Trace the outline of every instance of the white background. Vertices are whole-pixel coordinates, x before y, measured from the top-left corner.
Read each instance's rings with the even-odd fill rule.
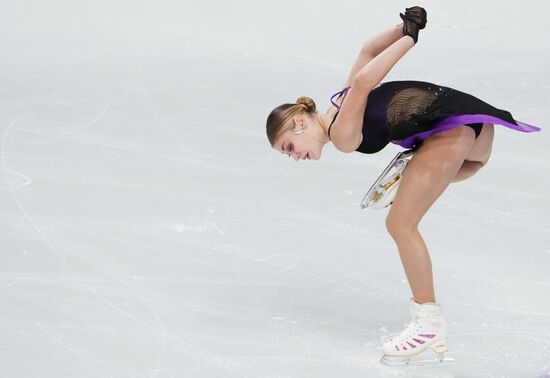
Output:
[[[540,133],[525,134],[497,125],[491,162],[470,180],[451,185],[424,218],[420,228],[431,253],[437,296],[450,327],[448,356],[456,359],[454,366],[389,368],[380,365],[382,335],[401,331],[409,319],[409,290],[395,244],[384,228],[385,211],[360,211],[359,202],[374,179],[401,147],[391,145],[376,155],[342,154],[327,145],[320,161],[293,162],[271,149],[265,136],[265,119],[273,107],[308,94],[324,112],[332,94],[340,89],[364,39],[401,22],[397,14],[412,3],[405,2],[231,1],[3,1],[0,22],[0,373],[1,377],[375,377],[411,375],[429,377],[539,377],[550,372],[550,205],[549,198],[550,54],[547,23],[550,6],[543,1],[423,1],[429,20],[419,42],[384,80],[425,80],[468,92],[499,108],[509,110],[518,120],[544,128]]]

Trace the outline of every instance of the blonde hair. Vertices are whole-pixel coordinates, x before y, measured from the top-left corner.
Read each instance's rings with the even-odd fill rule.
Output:
[[[316,104],[311,98],[304,96],[298,98],[294,104],[287,103],[279,106],[272,110],[267,119],[266,126],[266,132],[269,141],[272,147],[276,140],[285,132],[294,128],[295,125],[292,119],[296,115],[301,114],[305,112],[309,115],[316,115]]]

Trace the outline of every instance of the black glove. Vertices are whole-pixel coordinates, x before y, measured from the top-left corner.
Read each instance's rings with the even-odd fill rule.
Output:
[[[427,21],[427,13],[424,8],[418,6],[414,6],[410,8],[406,8],[405,13],[405,17],[409,20],[419,24],[419,29],[424,29],[426,25]]]
[[[403,36],[407,35],[412,37],[415,44],[417,43],[419,30],[424,28],[427,22],[427,13],[423,8],[415,6],[416,7],[406,8],[405,14],[400,13],[400,16],[403,21]]]

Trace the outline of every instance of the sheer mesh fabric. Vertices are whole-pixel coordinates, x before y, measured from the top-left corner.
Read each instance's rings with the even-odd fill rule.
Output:
[[[401,122],[410,121],[413,115],[425,112],[428,107],[432,104],[437,97],[437,91],[429,91],[418,88],[408,88],[399,92],[393,97],[388,106],[386,119],[390,128]]]
[[[455,91],[453,89],[436,85],[421,85],[415,82],[415,86],[397,90],[387,106],[386,113],[386,127],[388,127],[390,134],[390,140],[398,140],[403,139],[413,134],[429,130],[436,121],[447,114],[445,103],[453,100],[449,98],[448,101],[443,101]]]

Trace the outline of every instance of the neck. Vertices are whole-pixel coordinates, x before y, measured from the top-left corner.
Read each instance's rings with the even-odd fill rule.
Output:
[[[330,113],[326,113],[326,114],[319,115],[317,120],[319,123],[322,130],[322,137],[321,142],[322,140],[323,145],[329,142],[330,142],[330,140],[328,134],[328,130],[331,123],[333,119],[334,115],[330,115]]]

